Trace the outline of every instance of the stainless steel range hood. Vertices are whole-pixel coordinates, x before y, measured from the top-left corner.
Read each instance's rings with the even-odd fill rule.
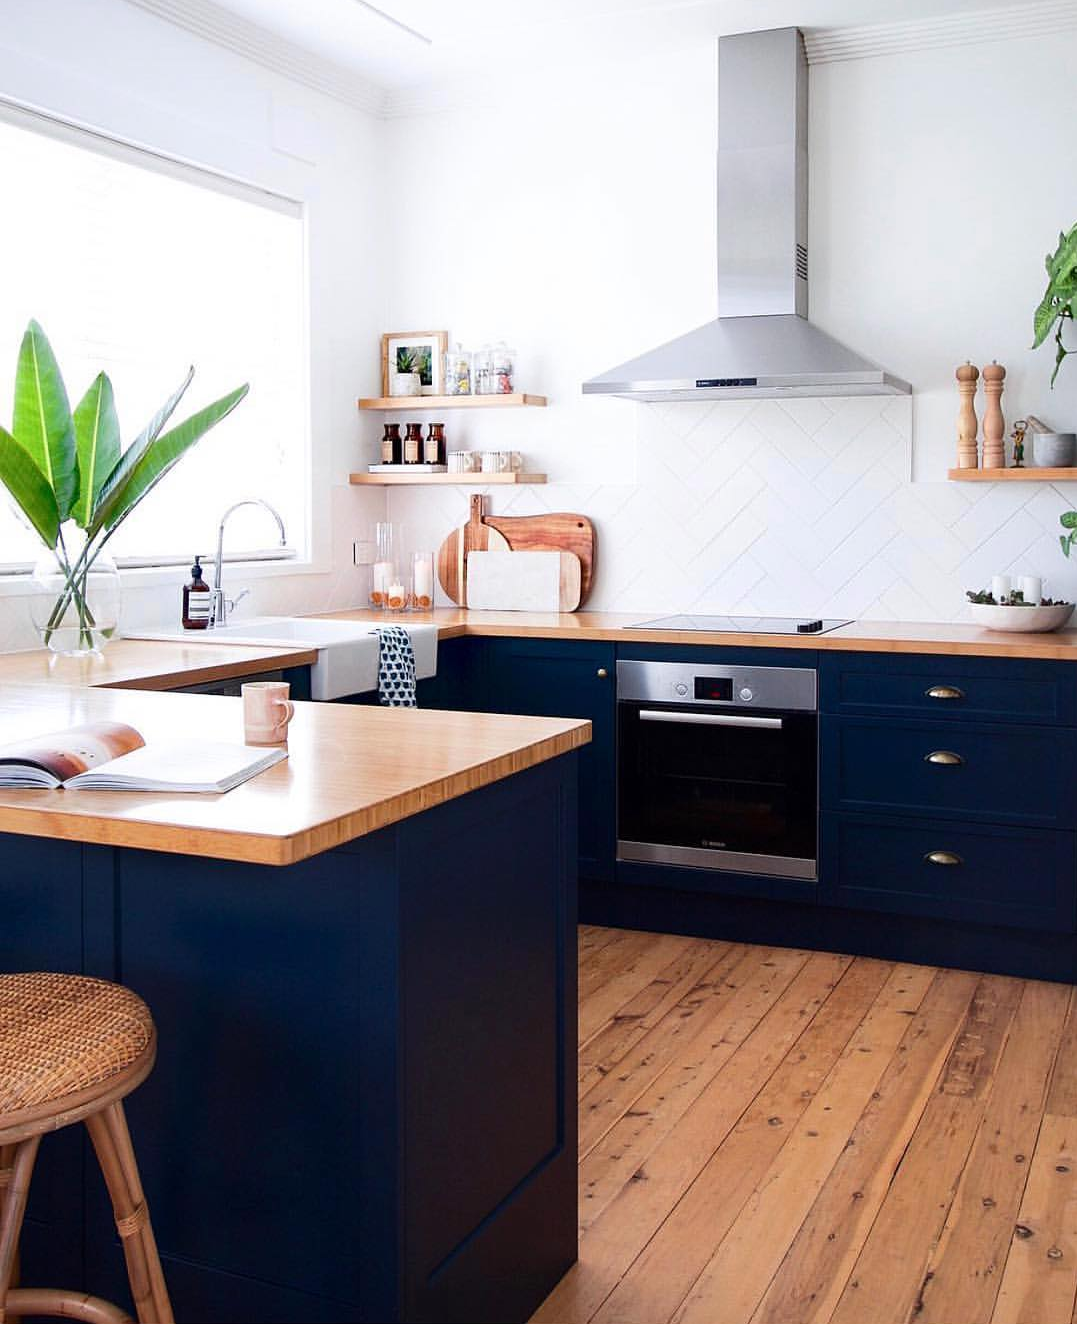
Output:
[[[807,64],[800,30],[789,28],[719,39],[718,263],[719,318],[583,384],[583,393],[616,395],[644,401],[909,394],[911,386],[852,351],[808,321],[807,176]]]

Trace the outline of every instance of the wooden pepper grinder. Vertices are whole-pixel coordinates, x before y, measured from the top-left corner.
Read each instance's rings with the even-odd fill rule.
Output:
[[[968,362],[957,369],[956,374],[961,399],[958,417],[958,468],[977,468],[979,464],[977,442],[978,426],[974,403],[974,399],[979,372],[978,368]]]
[[[983,375],[986,403],[983,419],[983,468],[988,469],[1001,469],[1005,467],[1004,434],[1005,425],[1001,405],[1005,368],[994,361],[983,369]]]

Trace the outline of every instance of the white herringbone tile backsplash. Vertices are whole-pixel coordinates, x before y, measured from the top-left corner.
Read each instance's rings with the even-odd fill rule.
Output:
[[[1077,485],[911,482],[912,402],[909,398],[872,397],[789,401],[671,403],[639,406],[638,438],[625,482],[551,483],[547,486],[489,490],[491,513],[521,515],[568,509],[590,515],[598,532],[598,573],[589,608],[657,614],[684,611],[754,614],[814,614],[868,619],[946,621],[965,616],[965,589],[985,586],[994,572],[1041,574],[1052,597],[1077,595],[1077,570],[1060,553],[1058,516],[1077,501]],[[423,488],[389,491],[388,516],[405,524],[411,544],[435,548],[450,529],[467,521],[465,489]],[[570,470],[572,455],[529,455],[529,467]]]

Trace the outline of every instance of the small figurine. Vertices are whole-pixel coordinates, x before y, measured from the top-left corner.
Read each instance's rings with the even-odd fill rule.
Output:
[[[1024,468],[1024,441],[1028,426],[1027,420],[1016,420],[1012,434],[1013,448],[1013,468]]]

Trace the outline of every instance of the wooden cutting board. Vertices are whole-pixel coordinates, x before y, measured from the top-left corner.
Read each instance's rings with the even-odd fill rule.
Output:
[[[483,496],[475,493],[471,498],[470,517],[468,523],[451,533],[443,542],[437,554],[437,576],[444,592],[458,606],[467,607],[466,584],[467,553],[471,551],[510,551],[509,543],[501,533],[483,522]]]
[[[560,551],[571,552],[579,558],[581,567],[581,589],[580,606],[586,601],[593,585],[596,553],[594,526],[587,517],[573,513],[556,513],[530,517],[486,516],[484,523],[507,539],[507,546],[514,551]],[[489,550],[496,550],[491,544]]]
[[[573,612],[580,606],[580,559],[571,552],[507,552],[487,551],[468,553],[467,592],[469,610],[551,612]]]

